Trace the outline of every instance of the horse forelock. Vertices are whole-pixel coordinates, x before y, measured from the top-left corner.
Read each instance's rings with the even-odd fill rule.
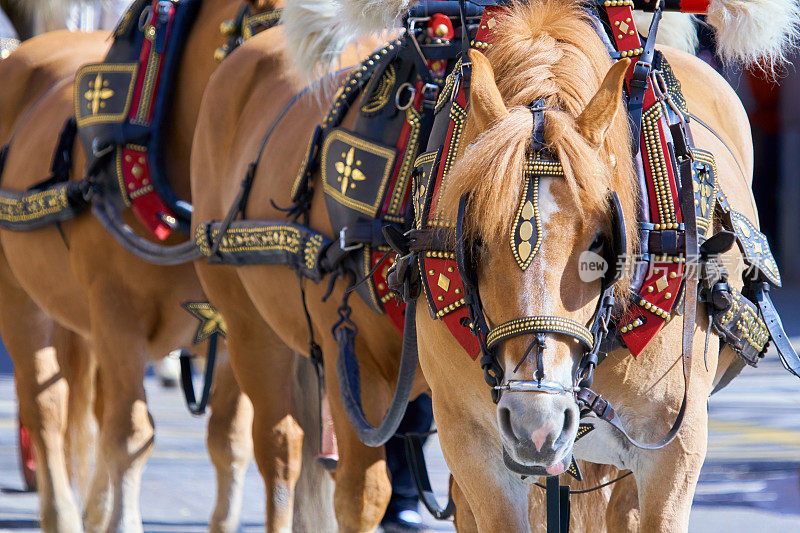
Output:
[[[579,4],[555,0],[546,0],[538,2],[517,3],[499,17],[492,46],[486,54],[494,68],[496,82],[509,110],[509,114],[463,148],[442,191],[439,205],[444,219],[455,220],[459,198],[469,195],[465,226],[469,238],[479,236],[492,242],[506,242],[523,190],[523,170],[532,127],[532,113],[525,107],[538,98],[545,99],[545,139],[548,149],[559,158],[565,172],[565,180],[578,215],[608,213],[607,194],[612,189],[619,195],[627,223],[626,228],[629,255],[638,250],[638,233],[636,229],[638,187],[630,155],[630,131],[626,115],[621,105],[601,147],[594,146],[580,133],[576,119],[598,89],[611,64],[607,51],[587,19]],[[624,279],[617,286],[621,295],[626,293],[629,280]]]

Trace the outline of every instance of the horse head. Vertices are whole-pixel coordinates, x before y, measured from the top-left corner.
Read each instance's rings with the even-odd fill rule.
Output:
[[[475,292],[488,329],[483,348],[496,361],[501,379],[495,387],[496,421],[507,466],[517,470],[534,469],[540,473],[559,474],[568,468],[581,414],[575,392],[587,373],[586,354],[596,353],[597,329],[601,312],[608,320],[610,295],[627,293],[627,284],[616,256],[626,257],[635,246],[635,228],[624,229],[624,218],[635,220],[635,181],[630,159],[629,129],[621,109],[623,80],[630,62],[625,58],[610,67],[605,50],[588,24],[561,32],[557,24],[542,22],[525,35],[514,30],[500,32],[486,56],[472,50],[471,105],[463,140],[464,147],[444,185],[440,203],[443,218],[458,222],[459,233],[455,248],[462,247],[463,267],[478,281]]]

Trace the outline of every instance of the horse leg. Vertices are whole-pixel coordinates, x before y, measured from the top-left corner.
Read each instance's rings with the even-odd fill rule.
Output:
[[[701,318],[694,339],[694,351],[691,361],[691,382],[683,424],[675,440],[663,449],[652,451],[633,449],[629,462],[636,478],[640,508],[640,521],[639,530],[648,532],[687,531],[693,496],[707,450],[708,428],[707,399],[712,388],[716,370],[716,357],[709,357],[709,370],[705,368],[703,353],[705,330],[709,323]],[[659,397],[659,403],[676,407],[680,404],[683,392],[682,382],[676,386],[669,386]],[[665,416],[660,426],[665,427],[673,420],[675,411]],[[637,413],[639,421],[653,411],[644,404],[646,411]],[[715,340],[709,348],[710,355],[719,351]],[[672,370],[673,384],[680,371],[674,366]],[[651,438],[664,430],[651,431]],[[675,366],[682,364],[680,356],[676,361]],[[678,336],[674,329],[673,338]]]
[[[238,529],[242,502],[244,478],[253,453],[251,430],[253,419],[253,406],[236,383],[228,357],[223,357],[218,361],[214,376],[214,384],[209,403],[211,414],[208,421],[207,432],[207,448],[216,472],[217,484],[217,494],[215,508],[210,520],[209,528],[210,532],[234,532]]]
[[[686,421],[682,430],[693,435],[680,439],[679,443],[673,442],[669,449],[655,452],[649,459],[639,458],[635,470],[640,506],[640,521],[639,532],[664,532],[687,531],[690,511],[696,485],[705,456],[707,441],[707,420],[701,420],[699,416],[695,419]]]
[[[139,489],[143,467],[153,447],[154,425],[147,408],[143,383],[146,359],[145,332],[135,327],[141,317],[131,315],[133,311],[128,299],[98,285],[96,294],[90,294],[93,347],[100,356],[98,363],[103,395],[103,419],[101,425],[97,461],[97,471],[90,495],[87,512],[87,529],[94,531],[142,532],[142,526],[139,505]]]
[[[61,368],[69,388],[67,419],[67,454],[68,470],[77,487],[80,498],[85,501],[89,493],[91,478],[91,453],[95,443],[95,425],[93,411],[93,403],[95,391],[96,362],[87,342],[77,334],[57,326],[54,333],[54,343]]]
[[[455,481],[452,475],[450,477],[450,494],[455,504],[456,508],[454,515],[454,526],[459,533],[470,533],[478,531],[476,519],[463,492]]]
[[[634,476],[628,476],[614,484],[608,509],[606,515],[606,527],[610,533],[639,531],[639,523],[638,500],[636,482]]]
[[[334,532],[337,528],[333,504],[335,485],[332,477],[322,464],[317,460],[322,436],[322,423],[320,416],[317,375],[316,370],[308,357],[297,354],[294,356],[293,369],[292,394],[293,411],[304,431],[301,473],[295,488],[294,520],[292,530],[298,533]]]
[[[64,451],[67,410],[67,384],[62,376],[52,338],[54,324],[25,293],[14,284],[4,282],[2,288],[4,296],[0,303],[0,333],[14,364],[14,372],[21,419],[30,434],[34,447],[37,483],[40,503],[41,526],[44,531],[73,532],[81,531],[80,514],[71,489]],[[2,279],[8,279],[4,268]]]
[[[252,402],[254,411],[252,432],[255,457],[266,486],[267,502],[267,532],[291,532],[293,517],[294,491],[301,470],[302,456],[303,430],[290,413],[291,403],[288,386],[290,382],[293,352],[279,341],[266,324],[254,315],[250,322],[256,327],[238,327],[228,320],[231,362],[240,385]]]
[[[333,357],[326,357],[326,383],[339,451],[339,462],[337,467],[334,506],[340,531],[373,531],[379,524],[391,498],[391,487],[386,464],[384,447],[368,447],[361,442],[350,424],[342,404],[334,357],[339,352],[336,343],[331,339],[323,344],[323,353]],[[363,405],[368,420],[375,424],[380,420],[391,398],[392,391],[381,374],[370,368],[368,359],[359,357],[362,398],[368,399]],[[356,353],[366,353],[365,347],[356,339]]]

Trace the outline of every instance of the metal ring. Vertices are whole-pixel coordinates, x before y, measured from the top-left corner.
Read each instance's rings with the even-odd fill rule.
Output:
[[[144,31],[147,20],[150,16],[152,12],[152,4],[145,7],[140,15],[138,22],[138,28],[140,31]]]
[[[409,82],[405,82],[399,86],[395,95],[395,103],[398,110],[404,111],[410,108],[413,104],[416,94],[416,90],[414,86]],[[409,93],[409,97],[407,102],[403,104],[400,103],[401,95],[405,88]]]
[[[550,394],[558,394],[571,393],[576,391],[576,387],[566,387],[560,383],[546,380],[538,381],[515,380],[511,380],[503,384],[492,387],[496,390],[500,390],[514,392],[536,392]]]

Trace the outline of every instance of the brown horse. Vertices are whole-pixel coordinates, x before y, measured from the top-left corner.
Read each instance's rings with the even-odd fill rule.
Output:
[[[80,531],[80,516],[69,492],[62,451],[64,385],[51,349],[50,318],[88,339],[98,359],[102,393],[102,414],[97,470],[87,506],[86,527],[91,530],[141,530],[138,494],[141,472],[153,443],[153,423],[147,411],[142,383],[147,357],[160,358],[176,347],[189,345],[197,322],[179,308],[180,302],[205,298],[192,266],[158,267],[139,260],[120,247],[88,213],[68,223],[26,234],[3,231],[0,237],[2,248],[2,333],[17,366],[19,400],[24,419],[36,440],[43,492],[43,527],[48,530]],[[72,112],[72,74],[79,63],[101,60],[107,48],[107,34],[82,35],[59,32],[30,40],[1,65],[4,80],[2,114],[4,133],[0,142],[11,144],[3,176],[3,187],[22,191],[50,175],[48,167],[60,128]],[[177,194],[188,199],[188,162],[197,109],[206,83],[217,64],[213,53],[225,40],[219,32],[220,23],[233,18],[241,3],[234,0],[210,0],[203,2],[187,41],[168,121],[166,166]],[[243,478],[250,457],[249,404],[237,387],[230,372],[218,371],[208,441],[221,486],[211,525],[212,530],[235,530]],[[284,386],[291,375],[290,358],[270,375]],[[73,180],[83,177],[85,162],[81,148],[74,151]],[[288,414],[290,395],[277,407],[295,432],[301,427]],[[269,524],[288,525],[279,511],[269,514]],[[269,489],[270,500],[285,501],[283,491]],[[284,429],[261,429],[280,439]],[[26,100],[38,88],[42,97]],[[261,2],[260,8],[273,8],[274,4]]]
[[[487,317],[493,324],[524,315],[556,315],[586,324],[597,305],[600,282],[585,283],[578,277],[577,256],[592,246],[599,230],[610,231],[606,191],[617,190],[627,220],[637,220],[637,184],[630,159],[629,127],[620,107],[625,61],[612,68],[605,48],[577,3],[547,1],[515,5],[498,20],[488,57],[473,55],[472,102],[461,147],[441,199],[442,215],[453,220],[460,197],[470,194],[466,220],[468,238],[480,237],[479,284]],[[528,499],[541,497],[538,489],[505,468],[502,442],[517,461],[559,472],[553,462],[572,450],[577,424],[577,405],[570,394],[505,394],[498,407],[491,400],[479,365],[471,363],[444,324],[421,313],[417,318],[421,362],[432,396],[443,449],[457,484],[460,526],[489,530],[526,531],[542,518]],[[294,91],[285,81],[280,58],[267,37],[254,40],[218,71],[206,94],[193,150],[194,225],[224,218],[237,192],[237,182],[257,153],[262,134]],[[634,471],[641,509],[640,531],[687,529],[690,504],[706,448],[706,397],[736,356],[730,349],[719,354],[717,337],[710,341],[706,365],[702,347],[708,323],[699,319],[690,361],[691,385],[683,426],[676,440],[662,450],[643,450],[627,445],[615,428],[593,419],[595,429],[574,447],[577,457]],[[276,396],[259,382],[272,369],[256,356],[255,346],[307,351],[307,334],[296,275],[283,266],[228,267],[200,263],[197,268],[208,294],[229,320],[232,364],[244,391],[253,399],[257,421]],[[674,319],[637,359],[624,350],[613,351],[596,373],[595,387],[613,402],[635,438],[651,441],[666,433],[684,394],[680,355],[681,327]],[[683,87],[688,107],[709,126],[693,128],[696,145],[715,155],[720,187],[726,191],[732,207],[756,222],[750,187],[752,156],[746,116],[732,89],[702,61],[665,46],[664,51]],[[327,379],[341,455],[335,496],[340,528],[358,530],[373,528],[387,495],[381,450],[361,447],[337,400],[339,385],[329,371]],[[261,165],[256,173],[247,218],[279,221],[281,213],[266,200],[285,205],[312,128],[322,118],[325,106],[306,96],[293,107],[266,146],[265,157],[280,164]],[[522,171],[533,125],[529,104],[539,98],[546,100],[546,143],[565,169],[565,179],[542,178],[540,193],[542,249],[528,269],[522,273],[509,249],[509,233],[522,193]],[[371,318],[363,302],[354,300],[353,315],[363,331],[357,343],[367,418],[375,421],[389,402],[397,370],[397,339],[388,324]],[[306,289],[314,332],[322,347],[328,369],[333,367],[336,343],[326,331],[336,316],[336,302],[345,289],[339,282],[328,302],[319,303],[325,287],[308,284]],[[547,338],[543,364],[569,390],[574,347],[561,337]],[[531,363],[517,365],[526,349],[520,338],[505,344],[500,357],[507,379],[532,374]],[[309,226],[331,236],[328,214],[321,193],[311,201]],[[628,223],[628,253],[636,249],[636,228]],[[371,498],[345,497],[371,489]],[[232,73],[249,73],[238,85]],[[621,294],[629,279],[619,285]]]
[[[254,37],[223,63],[209,83],[199,117],[192,159],[193,224],[224,218],[236,196],[242,176],[257,153],[264,134],[297,90],[292,80],[292,67],[284,62],[281,35],[269,33]],[[201,259],[196,264],[207,295],[226,318],[231,363],[241,387],[253,402],[255,417],[254,428],[288,422],[275,419],[275,404],[284,401],[285,389],[264,387],[264,382],[285,354],[295,351],[309,355],[309,336],[297,275],[285,266],[253,266],[239,267],[212,265]],[[338,316],[336,311],[346,286],[339,280],[327,302],[321,300],[327,284],[304,283],[314,335],[321,346],[326,366],[326,380],[339,448],[339,462],[336,474],[335,507],[340,531],[371,531],[379,524],[391,492],[382,447],[370,448],[360,442],[343,409],[336,372],[337,344],[329,330]],[[280,220],[285,216],[276,206],[289,204],[290,191],[314,127],[323,119],[331,100],[317,94],[305,94],[288,110],[264,149],[262,162],[256,173],[246,215],[251,219]],[[397,377],[401,338],[388,320],[377,316],[360,300],[351,299],[353,319],[361,330],[356,343],[366,415],[374,423],[382,416],[390,402]],[[603,513],[611,493],[611,488],[577,499],[574,524],[590,526],[598,509]],[[255,455],[264,476],[273,475],[275,443],[255,430]],[[607,517],[612,530],[621,530],[635,520],[636,499],[622,498]],[[330,224],[322,193],[317,192],[312,201],[309,226],[331,236]],[[459,531],[475,529],[470,507],[456,486],[453,495],[457,503]],[[613,467],[586,467],[584,486],[609,480],[617,472]],[[543,492],[532,493],[532,514],[543,514]],[[285,456],[287,470],[297,470],[299,455]],[[426,386],[418,374],[412,395],[424,390]],[[356,112],[343,121],[344,128],[352,125]],[[298,447],[302,435],[287,433],[293,440]],[[355,57],[347,53],[342,63],[351,64]],[[631,485],[620,485],[618,489],[631,493]],[[275,354],[266,358],[264,351]]]
[[[516,5],[498,19],[494,42],[486,57],[473,52],[472,104],[460,155],[450,174],[439,204],[444,217],[454,221],[460,197],[470,195],[464,222],[469,241],[479,237],[482,244],[477,260],[480,292],[487,319],[495,325],[520,316],[545,315],[569,318],[582,324],[590,320],[597,305],[600,281],[584,282],[579,278],[578,255],[591,247],[599,232],[608,232],[607,190],[618,192],[627,221],[629,251],[636,249],[637,185],[630,161],[630,136],[626,114],[620,110],[623,77],[628,63],[624,59],[610,69],[607,51],[576,4],[548,1]],[[504,469],[503,448],[519,463],[560,471],[554,464],[571,451],[577,423],[577,407],[573,394],[504,393],[497,406],[490,400],[480,368],[465,361],[463,352],[443,324],[424,315],[418,316],[421,364],[431,389],[445,457],[473,509],[480,529],[527,530],[530,519],[523,502],[530,487]],[[697,323],[693,353],[687,359],[691,380],[683,426],[674,442],[659,450],[643,450],[629,444],[616,429],[596,419],[595,429],[575,445],[576,457],[633,471],[638,489],[641,531],[686,531],[694,489],[705,454],[707,434],[707,399],[717,379],[736,356],[729,349],[719,355],[718,338],[712,337],[705,366],[703,344],[708,323],[702,317]],[[612,403],[634,438],[650,442],[662,437],[673,422],[684,391],[680,351],[682,332],[680,320],[672,320],[637,359],[624,349],[615,350],[597,370],[594,385]],[[747,118],[733,90],[705,63],[687,54],[667,48],[662,49],[682,85],[688,108],[719,134],[697,124],[692,129],[696,146],[712,152],[716,160],[718,181],[733,207],[757,222],[750,186],[752,155]],[[540,98],[544,99],[544,138],[565,169],[565,179],[541,177],[539,195],[541,249],[527,270],[521,271],[509,248],[509,236],[523,191],[521,175],[532,126],[532,113],[525,106]],[[571,339],[549,334],[541,359],[550,379],[570,388],[576,348]],[[538,366],[535,361],[519,362],[531,337],[507,340],[498,355],[507,380],[526,379]],[[480,505],[488,492],[499,496],[489,505]],[[464,439],[464,434],[482,436],[474,441]],[[741,280],[738,270],[729,279]]]

